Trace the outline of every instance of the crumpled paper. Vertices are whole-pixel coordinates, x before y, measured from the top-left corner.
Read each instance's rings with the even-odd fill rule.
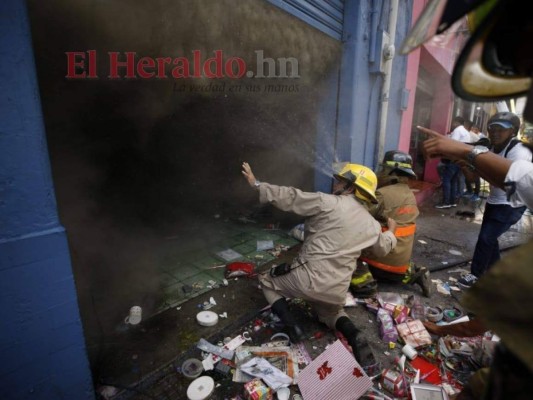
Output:
[[[287,375],[263,358],[255,357],[240,366],[240,369],[244,372],[255,377],[261,378],[267,385],[275,391],[282,387],[287,387],[292,384],[292,379]]]

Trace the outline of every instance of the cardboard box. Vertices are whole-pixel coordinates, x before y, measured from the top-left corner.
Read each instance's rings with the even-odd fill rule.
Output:
[[[399,324],[396,326],[399,335],[406,345],[408,344],[415,348],[431,344],[432,340],[430,335],[420,320],[412,320],[407,322]]]
[[[340,340],[337,340],[307,366],[300,374],[298,378],[298,385],[302,395],[305,400],[322,400],[326,399],[345,400],[355,400],[363,396],[373,385],[371,380],[357,362],[352,353],[347,350]]]

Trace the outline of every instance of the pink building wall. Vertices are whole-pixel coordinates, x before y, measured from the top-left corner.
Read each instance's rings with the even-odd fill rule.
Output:
[[[434,91],[432,107],[431,120],[429,128],[445,134],[449,131],[454,103],[454,96],[451,86],[451,76],[458,52],[463,47],[464,36],[460,34],[450,33],[434,38],[408,55],[406,82],[406,88],[410,92],[408,107],[402,117],[399,142],[398,146],[400,150],[408,152],[409,148],[412,129],[417,82],[419,70],[421,66],[430,73],[432,79]],[[440,179],[436,170],[439,159],[425,161],[424,181],[438,183]],[[426,0],[413,0],[413,15],[412,20],[416,21],[427,2]],[[459,30],[465,29],[462,25]]]
[[[398,146],[399,150],[409,153],[409,151],[413,117],[414,112],[414,108],[416,88],[420,58],[420,49],[417,49],[408,55],[407,67],[406,88],[409,92],[408,108],[404,112],[401,120],[399,142]]]
[[[409,152],[411,134],[414,109],[415,97],[420,57],[420,49],[417,49],[409,54],[407,62],[406,88],[409,92],[408,106],[403,114],[400,127],[400,134],[398,146],[398,149],[405,152]],[[426,0],[414,0],[413,2],[412,21],[416,21],[421,13],[426,3]]]

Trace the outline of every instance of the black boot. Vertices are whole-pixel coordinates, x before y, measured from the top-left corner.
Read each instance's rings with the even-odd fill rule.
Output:
[[[432,284],[430,278],[430,271],[425,267],[420,267],[415,264],[414,271],[415,271],[409,280],[409,284],[417,284],[421,287],[424,297],[431,297],[432,293]]]
[[[301,342],[304,338],[304,334],[302,329],[296,322],[295,318],[291,313],[287,302],[285,298],[281,298],[273,303],[271,307],[272,311],[278,316],[288,329],[288,334],[292,343],[297,343]]]
[[[371,367],[376,364],[376,360],[367,341],[349,318],[345,316],[342,316],[336,321],[335,328],[343,334],[352,348],[353,353],[356,359],[363,368]]]

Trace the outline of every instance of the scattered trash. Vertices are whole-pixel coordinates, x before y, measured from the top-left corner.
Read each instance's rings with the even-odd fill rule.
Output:
[[[418,354],[415,348],[408,344],[407,344],[402,347],[402,353],[406,356],[411,360],[415,359],[418,355]]]
[[[118,389],[116,387],[110,386],[102,386],[98,388],[98,392],[103,399],[108,400],[109,400],[113,397],[118,393]]]
[[[353,307],[357,305],[357,301],[354,297],[350,291],[347,291],[346,296],[344,307]]]
[[[219,264],[221,265],[216,265],[206,268],[209,269],[214,269],[223,268],[227,265],[225,264]]]
[[[437,291],[442,294],[446,295],[450,295],[450,288],[448,284],[446,283],[439,283],[437,286]]]
[[[288,346],[290,342],[290,339],[288,335],[282,332],[280,332],[271,336],[270,340],[274,342],[277,338],[279,342],[285,342],[284,346]],[[282,338],[282,340],[278,339],[281,338]]]
[[[218,322],[218,315],[215,313],[211,311],[202,311],[197,314],[196,318],[198,323],[203,326],[207,327],[216,325]]]
[[[259,251],[264,251],[269,250],[274,248],[274,244],[273,240],[258,240],[257,243],[256,250]]]
[[[241,370],[240,366],[253,358],[259,358],[264,359],[267,361],[293,380],[299,373],[298,364],[291,347],[281,347],[275,348],[251,346],[241,346],[236,353],[236,360],[237,368],[234,373],[233,380],[235,382],[246,382],[250,380],[252,376]]]
[[[421,346],[427,345],[432,343],[431,337],[430,335],[420,320],[413,320],[397,325],[396,328],[400,337],[402,338],[405,344],[410,344],[413,348],[417,348]]]
[[[463,268],[457,268],[455,269],[446,271],[449,273],[458,273],[462,274],[465,273],[465,274],[470,272]]]
[[[427,310],[427,318],[430,322],[434,322],[435,323],[441,321],[443,318],[443,312],[442,308],[438,307],[428,307]]]
[[[289,400],[290,394],[290,389],[286,387],[282,387],[276,392],[277,398],[279,400]]]
[[[423,244],[427,244],[427,242],[423,240],[418,240],[419,243]]]
[[[462,252],[457,250],[451,249],[448,250],[448,251],[450,254],[459,256],[463,254]]]
[[[414,295],[411,308],[411,312],[410,314],[413,319],[425,320],[426,318],[426,310],[419,297]],[[399,323],[403,322],[405,321],[399,321],[401,322]]]
[[[412,400],[421,400],[430,398],[433,399],[443,399],[443,400],[448,398],[447,393],[445,393],[445,388],[437,385],[421,384],[416,383],[410,385],[411,396]]]
[[[188,400],[203,400],[207,399],[211,396],[213,392],[215,387],[215,383],[212,377],[206,376],[202,376],[195,379],[189,386],[187,390],[187,394]]]
[[[124,323],[132,325],[136,325],[140,323],[142,319],[142,308],[139,306],[132,306],[129,311],[129,315],[125,318]]]
[[[228,316],[227,317],[227,312],[223,312],[222,314],[219,314],[219,317],[223,318],[227,318]]]
[[[223,375],[230,375],[231,371],[231,366],[225,362],[228,360],[221,360],[221,362],[218,362],[215,368],[215,372],[216,371]]]
[[[217,355],[223,358],[231,360],[234,355],[234,351],[227,349],[227,345],[223,347],[217,346],[212,344],[205,339],[201,338],[197,344],[197,348],[203,351]]]
[[[303,364],[307,365],[312,362],[312,358],[308,352],[303,342],[299,342],[301,343],[293,344],[293,347],[292,345],[293,352],[297,360],[298,364]]]
[[[443,315],[444,319],[446,322],[450,322],[455,320],[463,316],[463,315],[462,311],[457,308],[453,307],[455,308],[448,309],[444,309],[443,311]]]
[[[373,386],[372,380],[367,375],[350,352],[345,347],[340,340],[337,340],[322,353],[311,362],[300,374],[298,378],[298,384],[302,397],[307,400],[335,399],[346,398],[346,393],[350,393],[351,398],[358,399]]]
[[[247,262],[234,262],[226,265],[225,278],[229,279],[241,276],[252,276],[255,271],[255,264]]]
[[[194,379],[198,377],[202,373],[203,369],[202,363],[200,360],[193,358],[184,361],[181,368],[181,373],[186,377],[190,379]]]
[[[219,286],[217,282],[213,280],[209,280],[208,283],[208,287],[211,288],[218,288]]]
[[[393,320],[390,314],[384,309],[380,308],[378,311],[377,316],[379,323],[379,333],[381,340],[388,342],[396,342],[398,338],[398,333],[394,325]]]
[[[225,260],[226,261],[231,261],[243,257],[241,254],[231,249],[227,249],[216,253],[217,256]]]
[[[222,282],[224,286],[228,286],[229,283],[227,279],[224,278],[222,281]]]
[[[441,264],[446,265],[448,265],[448,261],[442,261]]]
[[[388,309],[386,305],[387,303],[391,305],[392,305],[391,310],[393,309],[395,305],[404,305],[405,303],[404,299],[397,293],[391,292],[379,292],[376,297],[381,307]]]
[[[270,363],[265,359],[261,357],[255,357],[239,366],[240,370],[250,375],[259,378],[265,382],[272,390],[276,391],[282,387],[286,387],[293,383],[293,379],[275,366]]]
[[[263,400],[268,400],[272,399],[272,389],[264,384],[258,377],[244,384],[244,389],[246,399]]]
[[[405,397],[407,393],[407,383],[403,374],[399,372],[392,369],[387,369],[383,371],[381,379],[381,385],[388,391],[392,393],[396,397]]]

